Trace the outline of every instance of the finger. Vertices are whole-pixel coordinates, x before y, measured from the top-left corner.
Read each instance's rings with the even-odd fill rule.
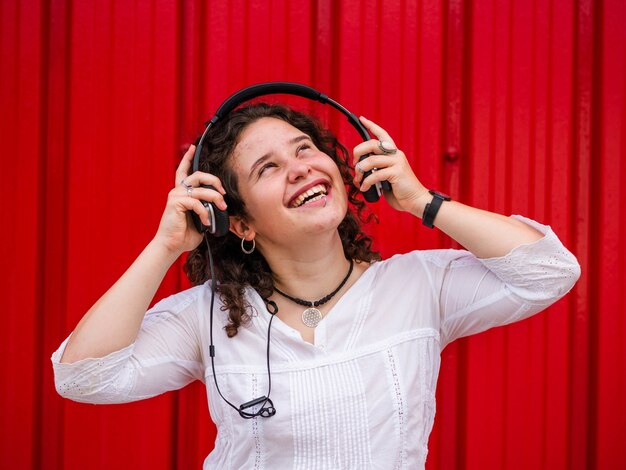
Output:
[[[217,191],[223,195],[227,193],[226,192],[221,182],[221,180],[214,175],[204,172],[198,171],[188,176],[184,177],[185,185],[194,187],[198,187],[201,185],[209,185],[214,187]]]
[[[189,190],[182,188],[185,192],[181,194],[181,197],[189,197],[203,201],[209,202],[215,204],[219,208],[223,210],[227,210],[227,205],[224,198],[222,194],[215,190],[209,188],[199,187],[194,187]]]
[[[379,143],[381,141],[372,139],[361,143],[354,147],[353,152],[353,164],[355,165],[360,160],[363,155],[371,154],[384,155],[380,148]]]
[[[183,157],[176,171],[175,180],[175,185],[179,185],[188,175],[191,168],[195,152],[196,147],[194,145],[190,145]]]
[[[373,152],[373,149],[375,145],[376,140],[367,140],[369,141],[362,142],[355,146],[352,153],[353,157],[353,161],[352,162],[355,167],[357,163],[363,156]]]
[[[365,164],[365,162],[369,157],[362,160],[356,163],[355,167],[355,171],[353,181],[359,187],[362,180],[365,176],[365,173],[373,168],[375,168]]]
[[[361,181],[359,189],[363,192],[365,192],[371,188],[375,184],[379,182],[388,181],[392,178],[394,174],[392,170],[388,168],[384,169],[380,169],[373,171],[368,177]]]
[[[167,203],[168,210],[172,210],[180,214],[185,214],[190,211],[196,213],[201,219],[206,226],[209,223],[208,212],[200,200],[189,196],[182,196],[175,194],[175,190],[172,190]]]
[[[370,155],[360,160],[355,166],[355,175],[353,180],[356,186],[360,186],[365,175],[369,172],[388,167],[399,162],[399,159],[393,159],[386,155],[369,154]]]
[[[192,211],[198,215],[204,225],[209,226],[210,224],[209,213],[207,209],[200,200],[190,197],[186,197],[181,199],[181,205],[187,209],[187,211]]]
[[[355,173],[364,173],[375,168],[379,168],[388,167],[394,164],[394,163],[398,163],[399,159],[391,158],[387,155],[382,155],[372,154],[366,158],[365,158],[358,162],[358,169]],[[357,169],[357,165],[355,165],[355,170]]]
[[[395,143],[386,130],[381,127],[375,123],[362,116],[358,119],[365,125],[365,127],[369,130],[375,135],[378,140],[385,140],[390,141],[395,148]]]
[[[169,196],[174,199],[186,198],[190,198],[212,203],[222,210],[227,210],[227,204],[222,194],[212,188],[196,187],[191,186],[187,187],[180,185],[171,190]]]
[[[389,172],[393,172],[392,168],[403,165],[405,160],[401,158],[391,158],[387,155],[372,155],[360,161],[357,165],[357,171],[355,171],[355,176],[353,180],[356,185],[359,186],[363,184],[363,180],[367,180],[366,175],[369,177],[368,172],[379,173],[383,170],[387,170],[385,176]],[[387,179],[383,178],[379,178],[379,181],[386,181]]]

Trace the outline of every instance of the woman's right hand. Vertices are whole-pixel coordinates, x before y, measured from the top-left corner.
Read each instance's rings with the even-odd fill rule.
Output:
[[[195,150],[195,146],[191,145],[185,154],[176,172],[175,187],[169,192],[166,207],[162,216],[159,227],[154,240],[164,246],[170,251],[179,255],[196,247],[202,240],[202,235],[195,229],[189,211],[194,211],[205,225],[210,225],[207,211],[200,200],[214,203],[219,209],[226,210],[226,205],[224,198],[225,191],[220,180],[216,176],[198,171],[190,175],[188,174],[192,164]],[[199,187],[202,184],[213,186],[216,190]]]

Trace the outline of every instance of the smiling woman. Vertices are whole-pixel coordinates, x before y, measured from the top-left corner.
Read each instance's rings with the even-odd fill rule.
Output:
[[[156,236],[120,280],[95,304],[53,356],[57,391],[70,399],[94,403],[124,402],[146,398],[201,380],[206,383],[210,412],[218,431],[214,449],[205,461],[205,468],[424,468],[435,411],[434,398],[442,348],[457,338],[523,319],[540,311],[567,293],[581,274],[576,260],[548,227],[520,216],[507,217],[466,206],[423,186],[388,132],[363,117],[360,122],[376,137],[353,148],[352,162],[359,162],[354,174],[345,148],[311,117],[281,106],[255,104],[235,110],[211,128],[201,153],[200,171],[190,173],[193,145],[182,159]],[[392,207],[423,219],[425,226],[439,228],[467,249],[415,251],[382,261],[360,226],[366,209],[358,194],[385,180],[392,185],[384,197]],[[207,245],[191,223],[190,210],[210,224],[203,200],[229,212],[229,233],[223,237],[207,236],[216,258],[217,304],[214,309],[209,277]],[[190,251],[185,268],[195,287],[165,299],[145,313],[167,269],[185,251]],[[240,414],[221,398],[249,406],[264,406],[263,398],[249,401],[271,386],[272,413]],[[212,325],[212,310],[220,328],[213,341]]]

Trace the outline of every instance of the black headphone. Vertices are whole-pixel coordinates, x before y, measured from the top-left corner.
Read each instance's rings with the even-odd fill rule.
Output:
[[[369,133],[356,116],[341,105],[324,94],[308,86],[290,82],[267,82],[247,87],[233,94],[222,103],[208,123],[196,147],[193,161],[192,172],[198,171],[204,142],[210,128],[220,119],[244,102],[261,96],[273,94],[285,94],[294,95],[331,105],[347,117],[348,121],[358,132],[365,142],[371,139]],[[217,237],[226,235],[229,230],[229,221],[227,211],[221,210],[213,204],[205,201],[201,201],[209,214],[210,225],[206,226],[201,221],[200,217],[195,213],[191,212],[193,222],[197,230],[201,233],[207,232]],[[364,199],[368,202],[374,202],[378,201],[383,190],[390,190],[391,188],[388,182],[384,181],[373,186],[364,193]],[[216,189],[209,185],[200,185],[205,188]],[[369,155],[361,156],[360,160],[366,159]],[[370,175],[371,171],[365,173],[364,178]]]

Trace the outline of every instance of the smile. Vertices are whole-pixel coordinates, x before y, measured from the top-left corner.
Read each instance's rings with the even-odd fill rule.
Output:
[[[321,199],[327,195],[327,190],[324,184],[319,184],[306,191],[296,197],[290,204],[290,208],[296,208],[301,206]]]

